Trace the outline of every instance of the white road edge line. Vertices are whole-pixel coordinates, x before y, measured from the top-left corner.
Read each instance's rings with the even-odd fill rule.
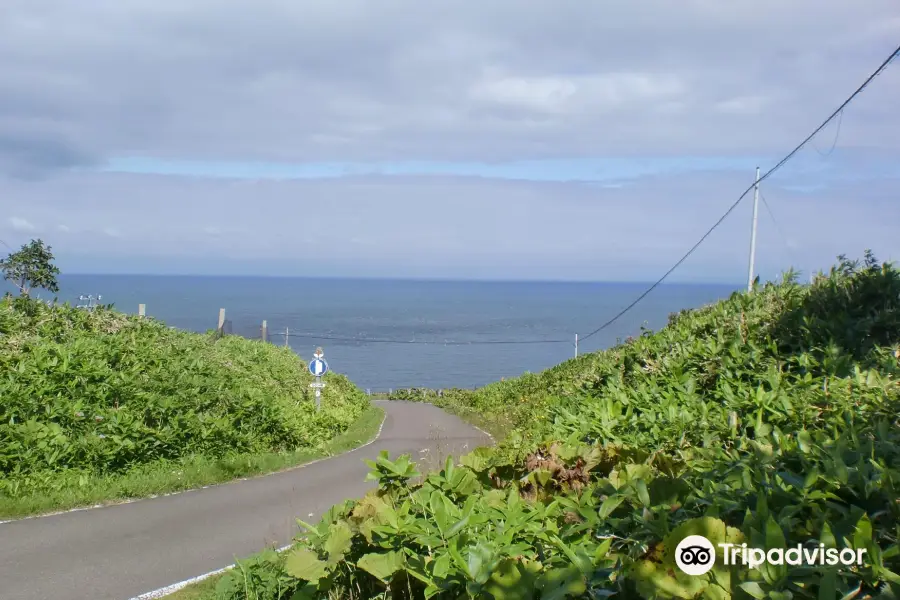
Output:
[[[245,481],[269,476],[295,470],[342,455],[351,453],[366,447],[377,441],[381,434],[387,415],[384,411],[382,422],[375,437],[365,444],[344,453],[325,457],[282,470],[249,477],[239,478],[223,482],[190,489],[138,498],[130,499],[118,502],[75,508],[67,510],[41,514],[0,521],[0,525],[15,522],[50,517],[58,515],[128,504],[161,497],[173,496],[226,485],[240,481]]]
[[[495,438],[491,434],[477,426],[469,424],[469,425],[483,434],[490,439],[492,443],[496,443],[496,442]]]
[[[223,568],[198,576],[149,592],[140,595],[128,600],[155,600],[167,596],[188,586],[232,569],[236,565],[232,564]],[[381,424],[376,435],[372,440],[361,446],[340,455],[349,454],[366,447],[374,443],[380,438],[387,416],[385,410]],[[282,552],[294,546],[290,544],[277,549],[276,552]],[[317,460],[302,466],[305,466],[326,460],[331,457]]]
[[[233,564],[226,567],[164,587],[140,595],[129,600],[155,600],[174,593],[186,587],[200,582],[209,578],[227,572],[236,566]],[[283,552],[293,547],[293,544],[276,549],[276,552]]]

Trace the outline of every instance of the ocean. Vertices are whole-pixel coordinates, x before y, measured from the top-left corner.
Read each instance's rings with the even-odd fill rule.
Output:
[[[345,374],[360,387],[374,392],[407,387],[473,387],[531,372],[541,371],[575,356],[575,334],[580,334],[579,354],[609,347],[619,339],[639,334],[642,325],[655,329],[667,324],[668,314],[728,297],[738,286],[702,284],[662,284],[613,325],[584,341],[587,336],[639,296],[649,284],[623,283],[598,283],[429,281],[126,275],[65,275],[60,278],[59,300],[78,304],[78,295],[101,295],[103,304],[114,304],[118,310],[135,314],[144,302],[147,314],[177,328],[201,332],[216,328],[220,308],[224,308],[233,334],[260,338],[261,322],[266,319],[271,343],[284,344],[287,329],[289,346],[308,361],[317,345],[322,347],[331,370]]]

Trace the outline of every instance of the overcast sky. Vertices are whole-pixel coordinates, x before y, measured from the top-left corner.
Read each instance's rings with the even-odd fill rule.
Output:
[[[36,236],[51,244],[64,272],[178,273],[621,280],[655,280],[681,257],[753,181],[755,167],[770,168],[836,108],[900,43],[900,7],[895,0],[666,0],[572,1],[236,0],[3,0],[0,4],[0,238],[13,248]],[[762,187],[758,263],[764,279],[792,265],[804,271],[828,267],[840,253],[858,256],[871,247],[881,259],[900,258],[900,111],[900,59],[807,148]],[[750,196],[671,279],[745,281],[752,200]]]

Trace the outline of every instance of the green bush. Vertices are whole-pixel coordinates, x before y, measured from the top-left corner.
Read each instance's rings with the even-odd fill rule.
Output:
[[[867,256],[864,266],[845,260],[810,286],[798,285],[793,276],[710,306],[673,315],[668,326],[608,350],[573,359],[543,373],[493,384],[475,392],[459,391],[428,399],[456,408],[504,417],[513,429],[498,448],[478,450],[414,485],[408,464],[382,456],[372,469],[382,485],[365,498],[334,507],[287,555],[267,567],[276,571],[283,588],[276,594],[252,596],[247,571],[232,571],[217,590],[220,599],[257,598],[485,598],[502,599],[614,598],[812,599],[895,598],[900,589],[900,391],[896,377],[900,352],[900,272]],[[713,542],[769,548],[803,545],[865,549],[865,566],[793,565],[728,568],[721,561],[705,576],[686,576],[674,565],[674,546],[688,534],[704,535]]]
[[[51,306],[31,299],[6,297],[0,303],[0,491],[11,490],[15,482],[65,470],[82,470],[95,474],[121,473],[137,465],[198,455],[215,457],[237,453],[275,452],[314,448],[346,429],[369,404],[364,395],[343,376],[327,374],[321,411],[316,412],[309,384],[312,380],[301,360],[290,350],[236,337],[220,338],[176,330],[154,320],[127,316],[105,306],[91,311],[62,306]]]

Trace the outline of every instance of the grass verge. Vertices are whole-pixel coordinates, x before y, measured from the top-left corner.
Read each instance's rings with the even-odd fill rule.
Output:
[[[139,466],[124,474],[92,476],[79,472],[69,473],[64,471],[57,474],[60,479],[54,490],[14,497],[0,496],[0,519],[11,519],[88,506],[112,504],[135,499],[145,498],[218,484],[240,478],[269,474],[304,464],[314,460],[347,452],[372,440],[377,434],[384,417],[383,409],[370,405],[347,430],[314,450],[277,453],[236,454],[217,459],[201,456],[191,456],[178,461],[168,461]]]
[[[221,578],[225,576],[227,572],[211,576],[196,583],[191,584],[171,594],[164,597],[168,600],[214,600],[216,596],[215,592],[216,586]]]

